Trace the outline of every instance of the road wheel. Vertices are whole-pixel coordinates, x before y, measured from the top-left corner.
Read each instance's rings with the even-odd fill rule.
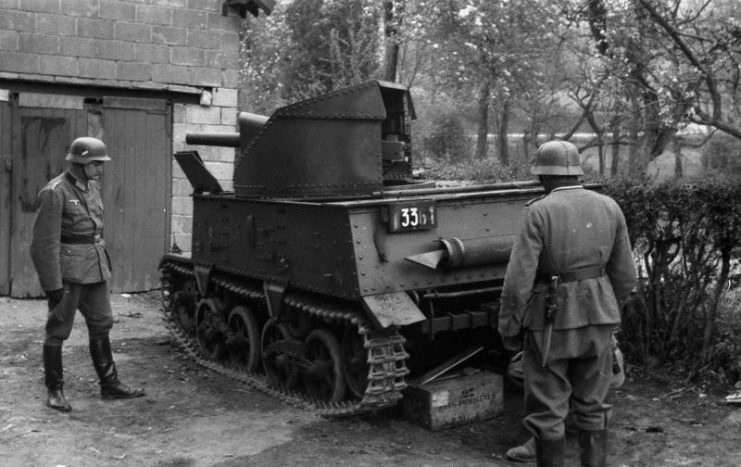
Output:
[[[225,339],[224,332],[226,328],[223,316],[223,309],[217,299],[203,299],[199,302],[196,313],[196,335],[200,348],[202,354],[205,358],[213,360],[223,360],[226,355]]]
[[[173,316],[185,333],[191,336],[195,336],[195,314],[198,303],[198,291],[197,286],[194,280],[186,280],[183,284],[182,288],[175,293],[173,299]]]
[[[229,359],[231,363],[250,372],[257,371],[261,362],[260,333],[259,326],[253,312],[248,308],[239,304],[233,308],[230,313],[228,319],[228,326],[226,343]]]
[[[348,326],[345,330],[342,342],[342,357],[347,387],[355,397],[363,398],[368,382],[368,374],[369,370],[368,359],[368,353],[364,346],[364,340],[354,327]]]
[[[326,402],[343,400],[345,393],[346,385],[340,346],[339,342],[331,332],[325,329],[316,329],[310,333],[305,342],[305,359],[310,363],[305,375],[306,392],[314,400]]]
[[[289,389],[295,386],[298,378],[296,368],[291,362],[291,358],[282,351],[280,345],[281,342],[290,340],[290,335],[285,326],[277,322],[272,317],[266,323],[263,329],[261,338],[262,346],[262,359],[264,370],[271,385],[278,387],[283,387]]]

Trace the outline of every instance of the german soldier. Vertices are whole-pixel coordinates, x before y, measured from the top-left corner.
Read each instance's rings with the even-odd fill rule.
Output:
[[[538,466],[564,466],[565,420],[571,406],[574,423],[578,430],[582,466],[605,466],[607,450],[607,427],[612,408],[604,402],[612,379],[611,333],[620,322],[620,306],[628,298],[637,278],[624,216],[616,202],[608,197],[583,188],[579,179],[583,174],[577,148],[567,141],[551,141],[539,146],[532,172],[538,176],[546,194],[526,204],[519,233],[515,241],[505,276],[498,327],[506,348],[513,351],[523,348],[524,397],[526,414],[524,425],[535,439]]]
[[[103,162],[111,160],[103,142],[90,136],[74,139],[66,158],[70,165],[66,171],[49,182],[39,193],[36,218],[31,246],[31,255],[42,287],[48,299],[49,312],[45,329],[46,333],[43,349],[45,381],[48,390],[47,407],[66,412],[71,410],[63,391],[62,343],[70,336],[77,309],[84,316],[88,330],[89,348],[93,363],[100,380],[101,394],[104,399],[137,397],[145,395],[142,389],[128,387],[119,381],[112,356],[109,334],[113,321],[107,282],[111,275],[110,263],[103,238],[103,206],[98,185],[98,181],[103,171]]]

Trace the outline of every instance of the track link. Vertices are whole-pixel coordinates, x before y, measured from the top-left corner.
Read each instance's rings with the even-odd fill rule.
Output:
[[[301,393],[271,386],[264,375],[247,371],[224,362],[204,358],[199,349],[199,345],[195,338],[188,335],[177,322],[174,311],[173,294],[177,276],[189,279],[195,278],[195,273],[189,264],[166,259],[161,265],[162,274],[162,299],[165,322],[173,340],[187,357],[199,365],[226,377],[233,379],[282,401],[290,406],[309,410],[319,415],[329,417],[347,417],[394,405],[402,396],[401,392],[406,386],[405,377],[409,372],[405,362],[410,357],[404,349],[405,340],[396,330],[382,333],[375,330],[360,313],[323,302],[315,297],[297,293],[288,293],[284,298],[284,304],[328,324],[354,328],[362,338],[364,347],[367,351],[367,362],[368,366],[367,385],[362,398],[337,402],[326,402],[311,400]],[[241,283],[230,277],[217,275],[211,279],[217,289],[228,291],[248,303],[265,300],[262,290]]]

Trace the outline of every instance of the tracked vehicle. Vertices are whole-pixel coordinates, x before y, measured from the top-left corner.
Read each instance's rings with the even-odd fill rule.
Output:
[[[500,289],[523,204],[543,191],[535,182],[449,187],[413,180],[410,124],[415,112],[407,89],[392,83],[372,81],[277,109],[270,117],[241,112],[238,134],[188,134],[187,144],[237,147],[232,192],[224,192],[194,150],[174,155],[193,185],[193,238],[191,258],[168,254],[161,261],[166,313],[182,340],[203,363],[328,414],[349,414],[389,406],[399,400],[408,381],[472,346],[489,350],[497,345],[496,322]]]

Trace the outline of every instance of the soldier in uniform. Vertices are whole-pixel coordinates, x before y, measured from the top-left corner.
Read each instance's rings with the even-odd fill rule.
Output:
[[[528,203],[513,248],[504,281],[498,327],[506,348],[512,351],[523,349],[524,398],[526,414],[524,424],[535,439],[538,466],[564,466],[565,420],[571,407],[574,424],[577,428],[582,466],[605,466],[607,451],[607,427],[612,408],[604,402],[612,379],[611,334],[620,321],[620,307],[628,298],[637,278],[624,216],[616,202],[608,197],[582,187],[579,177],[583,175],[578,150],[573,144],[563,141],[550,141],[538,148],[532,173],[539,176],[546,194]]]
[[[88,330],[89,348],[93,363],[100,380],[101,394],[104,399],[139,397],[145,395],[142,389],[129,387],[119,381],[112,356],[109,334],[113,321],[107,282],[111,275],[110,263],[103,238],[103,206],[98,185],[98,181],[103,171],[103,162],[111,160],[103,142],[90,136],[74,139],[66,158],[71,164],[66,171],[49,182],[39,193],[31,249],[31,255],[42,287],[48,299],[49,312],[45,329],[46,333],[43,349],[45,381],[48,390],[47,407],[66,412],[72,410],[63,393],[62,344],[70,335],[77,309],[84,316]]]

